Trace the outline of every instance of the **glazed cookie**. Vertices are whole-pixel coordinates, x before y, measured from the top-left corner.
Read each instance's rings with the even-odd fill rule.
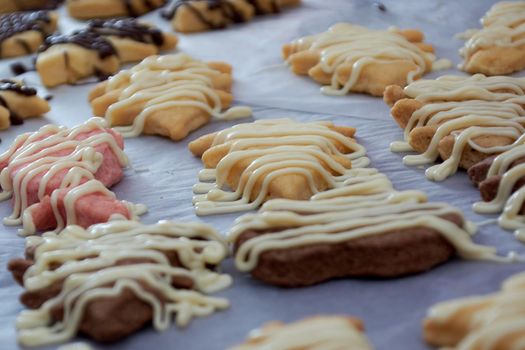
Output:
[[[362,173],[357,175],[344,187],[317,194],[308,201],[282,200],[273,200],[266,202],[258,213],[245,215],[238,219],[229,234],[229,240],[234,245],[235,265],[240,271],[249,272],[253,277],[266,283],[284,287],[303,287],[336,278],[351,277],[370,277],[393,278],[426,271],[449,260],[456,254],[467,259],[496,260],[495,249],[474,244],[470,237],[474,229],[464,218],[459,210],[443,203],[427,203],[425,195],[418,191],[396,192],[386,177],[373,169],[362,169]]]
[[[403,89],[399,86],[389,86],[385,91],[384,101],[392,106],[391,113],[394,119],[404,130],[404,141],[392,143],[391,150],[395,152],[415,151],[421,154],[404,156],[403,162],[408,165],[421,165],[432,164],[439,158],[444,159],[443,163],[435,165],[427,169],[426,174],[429,179],[437,181],[443,180],[457,171],[458,167],[467,169],[486,158],[493,156],[513,147],[525,131],[525,114],[524,105],[525,79],[506,77],[488,77],[478,74],[471,77],[453,76],[444,76],[434,80],[423,80],[412,83]]]
[[[369,160],[365,156],[366,150],[353,139],[355,128],[336,126],[329,122],[302,123],[288,119],[260,120],[253,123],[241,124],[217,133],[206,135],[190,143],[189,148],[194,155],[201,157],[206,169],[199,174],[200,183],[193,188],[197,196],[193,198],[197,215],[217,214],[255,209],[268,199],[275,198],[284,198],[306,200],[318,192],[343,186],[360,169],[350,169],[368,166]]]
[[[235,23],[240,23],[249,21],[256,15],[260,15],[276,13],[280,12],[282,8],[298,6],[302,0],[173,0],[166,10],[163,11],[163,16],[171,21],[174,30],[185,33],[202,31],[225,28]]]
[[[23,82],[7,79],[0,79],[0,130],[8,129],[10,125],[18,125],[23,123],[25,119],[35,117],[41,116],[49,111],[50,107],[47,101],[39,97],[36,90],[27,86]]]
[[[47,9],[54,9],[58,7],[64,0],[2,0],[0,3],[0,13],[7,13],[19,11],[27,11]]]
[[[128,165],[128,159],[123,150],[123,141],[121,136],[109,128],[103,119],[94,118],[72,129],[50,125],[45,126],[36,132],[23,134],[16,138],[12,146],[0,156],[0,184],[2,189],[0,199],[5,200],[13,197],[13,213],[3,221],[5,225],[23,225],[23,234],[33,234],[36,230],[60,229],[69,224],[76,224],[87,227],[92,224],[106,221],[115,216],[131,219],[145,211],[143,207],[117,201],[113,193],[106,189],[119,182],[123,175],[122,168]]]
[[[260,329],[255,330],[248,338],[245,343],[231,348],[228,350],[261,350],[265,349],[280,350],[313,349],[348,350],[346,349],[359,350],[372,350],[373,348],[364,334],[363,324],[360,320],[346,316],[330,316],[318,316],[312,317],[288,324],[284,324],[281,322],[271,322],[266,324]]]
[[[470,30],[459,35],[464,39],[468,39],[464,47],[459,51],[464,60],[460,67],[463,70],[469,73],[482,73],[488,75],[501,75],[519,71],[525,68],[525,35],[524,31],[525,21],[525,1],[505,1],[494,4],[481,20],[483,28],[479,30]]]
[[[119,17],[126,16],[137,17],[162,6],[166,3],[166,0],[67,0],[67,8],[70,15],[75,18],[80,19],[104,18],[113,17]]]
[[[423,42],[424,36],[420,31],[391,29],[387,31],[378,31],[347,23],[340,23],[331,27],[327,32],[298,39],[283,47],[283,57],[296,75],[307,75],[317,82],[323,85],[322,92],[331,95],[344,95],[350,92],[361,92],[381,97],[386,86],[394,84],[403,86],[417,79],[434,68],[441,68],[444,61],[436,64],[432,46]]]
[[[67,35],[54,35],[47,38],[37,59],[36,67],[45,85],[51,87],[65,83],[74,83],[93,74],[104,78],[117,72],[121,63],[138,61],[161,51],[174,49],[177,43],[177,37],[169,33],[165,33],[154,27],[131,18],[126,19],[94,20],[89,22],[87,28]]]
[[[54,12],[44,11],[38,11],[30,13],[20,12],[3,15],[0,16],[0,28],[2,29],[0,33],[0,58],[7,58],[25,55],[36,52],[47,36],[54,32],[57,28],[58,15]]]
[[[513,276],[505,281],[500,291],[486,296],[475,296],[443,302],[431,307],[423,324],[425,341],[434,346],[465,350],[477,350],[522,349],[525,342],[525,274],[521,273]]]
[[[246,107],[230,107],[233,97],[230,92],[232,83],[232,67],[223,62],[213,62],[207,63],[196,60],[185,54],[175,54],[162,56],[150,56],[129,70],[124,70],[97,86],[89,95],[89,100],[92,106],[94,115],[105,117],[109,123],[126,136],[130,137],[142,134],[154,134],[168,137],[174,140],[181,140],[194,130],[209,122],[212,117],[223,119],[232,119],[251,116],[251,110]]]
[[[41,346],[67,341],[78,333],[101,342],[115,341],[130,335],[151,324],[159,331],[167,329],[174,317],[178,326],[185,326],[194,317],[200,317],[228,307],[228,300],[204,295],[228,287],[231,283],[231,277],[212,271],[228,254],[227,246],[216,232],[210,226],[194,223],[182,224],[166,221],[151,225],[144,225],[137,222],[117,220],[106,224],[95,225],[86,230],[76,226],[69,226],[58,234],[46,233],[43,238],[33,237],[27,241],[26,258],[11,260],[8,267],[14,277],[25,289],[20,301],[31,310],[22,312],[17,319],[18,342],[24,346]]]

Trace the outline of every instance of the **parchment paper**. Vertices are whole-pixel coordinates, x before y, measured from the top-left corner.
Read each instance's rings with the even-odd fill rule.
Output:
[[[204,60],[224,60],[234,65],[236,103],[254,106],[255,119],[289,117],[304,121],[328,119],[338,124],[358,127],[358,139],[368,148],[372,164],[390,177],[398,189],[417,189],[426,191],[432,201],[443,201],[461,208],[469,219],[480,222],[488,218],[472,213],[471,204],[479,199],[479,194],[463,172],[441,183],[433,183],[426,180],[423,169],[403,166],[400,155],[389,152],[389,143],[402,138],[402,132],[389,117],[389,110],[380,99],[362,95],[331,97],[321,95],[318,85],[309,79],[293,75],[280,59],[280,46],[294,38],[323,31],[338,21],[347,21],[375,28],[386,28],[393,25],[403,28],[421,28],[426,34],[429,42],[436,46],[437,56],[450,58],[455,63],[461,61],[456,50],[463,44],[453,35],[478,25],[478,20],[491,5],[493,1],[407,1],[385,0],[386,12],[380,11],[372,0],[304,0],[304,5],[276,16],[269,16],[225,30],[191,35],[180,35],[179,50]],[[408,350],[429,349],[422,340],[421,321],[428,307],[439,301],[462,296],[495,291],[506,277],[525,268],[522,264],[496,264],[455,260],[424,274],[393,280],[339,280],[308,288],[288,290],[264,285],[235,270],[230,258],[224,265],[224,270],[234,276],[234,286],[220,293],[231,301],[231,307],[210,317],[193,320],[185,330],[174,326],[161,334],[149,328],[111,346],[94,345],[101,349],[166,349],[205,350],[224,349],[243,340],[250,330],[270,320],[290,321],[316,314],[351,314],[364,320],[369,338],[377,349],[399,349]],[[119,198],[146,204],[150,212],[142,220],[148,224],[163,218],[185,221],[201,221],[211,224],[225,234],[238,214],[197,218],[191,205],[192,191],[201,163],[187,151],[187,143],[201,135],[233,125],[227,122],[213,122],[189,136],[187,140],[177,143],[158,137],[144,136],[126,141],[126,150],[134,166],[126,172],[124,180],[114,188]],[[24,240],[16,235],[16,228],[0,227],[0,349],[18,349],[15,333],[15,317],[23,308],[18,299],[21,290],[5,270],[8,260],[23,254]],[[1,133],[0,151],[4,152],[18,134],[35,129],[50,122],[73,126],[91,116],[86,97],[91,85],[81,86],[63,86],[53,90],[52,110],[45,118],[32,120]],[[482,226],[475,240],[480,243],[495,245],[503,253],[513,250],[523,253],[524,247],[510,234],[493,224]],[[67,31],[84,25],[68,18],[62,8],[61,29]],[[168,30],[170,26],[155,12],[143,17]],[[9,77],[8,64],[14,60],[0,62],[0,77]],[[8,216],[11,209],[10,203],[0,203],[0,217]],[[30,83],[40,85],[36,73],[27,73],[22,77]],[[455,71],[431,73],[430,78]]]

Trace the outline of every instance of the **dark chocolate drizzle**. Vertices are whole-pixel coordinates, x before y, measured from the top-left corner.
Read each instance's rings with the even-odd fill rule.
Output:
[[[97,33],[97,34],[107,36],[112,35],[125,38],[129,38],[136,41],[162,46],[164,43],[164,36],[161,30],[147,26],[132,18],[116,18],[118,19],[104,20],[93,20],[88,23],[88,30]]]
[[[116,50],[110,42],[101,35],[88,29],[76,31],[70,34],[54,34],[46,38],[39,50],[39,52],[45,51],[54,45],[71,43],[88,49],[97,51],[101,59],[117,54]]]
[[[385,12],[387,11],[387,9],[383,2],[378,1],[374,1],[374,4],[380,11]]]
[[[16,7],[21,11],[42,10],[48,10],[55,9],[61,4],[65,1],[63,0],[42,0],[40,6],[36,7],[29,7],[25,5],[23,1],[22,2],[18,1],[15,1]]]
[[[41,33],[43,41],[47,35],[45,29],[45,25],[51,22],[51,19],[48,11],[37,11],[30,13],[16,12],[0,16],[0,44],[7,39],[12,37],[17,34],[28,31],[36,31]],[[30,45],[24,40],[20,40],[16,41],[24,48],[27,53],[31,53]],[[0,58],[2,55],[0,50],[0,52]]]
[[[30,97],[31,96],[35,96],[37,93],[36,89],[26,86],[18,82],[12,80],[6,79],[0,79],[0,91],[11,91],[21,95]],[[3,96],[0,96],[0,105],[4,107],[9,110],[10,114],[10,121],[12,125],[19,125],[24,123],[23,118],[17,115],[14,111],[10,109],[8,104],[6,100]]]

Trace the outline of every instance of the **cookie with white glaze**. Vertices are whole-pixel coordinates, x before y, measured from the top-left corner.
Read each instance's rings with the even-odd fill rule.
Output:
[[[490,77],[478,74],[471,77],[453,76],[444,76],[434,80],[421,80],[413,83],[404,88],[397,86],[389,86],[385,91],[384,101],[392,107],[391,112],[392,116],[399,126],[404,129],[404,141],[392,143],[391,149],[396,152],[405,151],[416,151],[420,155],[408,155],[403,160],[406,165],[421,165],[432,164],[440,158],[445,161],[426,170],[427,177],[432,180],[441,181],[455,173],[458,168],[466,169],[483,160],[503,152],[513,147],[523,134],[525,123],[525,100],[523,96],[525,89],[525,79],[500,76]]]
[[[264,349],[281,350],[308,349],[312,348],[338,350],[372,350],[373,348],[364,333],[364,328],[362,322],[355,318],[346,316],[326,315],[320,315],[287,324],[280,322],[270,322],[253,331],[244,343],[230,348],[228,350],[260,350]]]
[[[22,124],[26,118],[39,117],[46,113],[50,110],[50,106],[46,100],[38,96],[36,89],[30,87],[26,85],[21,81],[2,79],[0,82],[0,131],[8,128],[12,125],[17,125]]]
[[[89,96],[94,115],[104,117],[125,136],[131,137],[146,134],[166,136],[176,141],[184,138],[191,132],[209,122],[213,117],[221,119],[230,119],[251,116],[251,109],[244,107],[230,107],[233,100],[231,88],[233,82],[231,66],[223,62],[212,62],[208,63],[197,60],[185,54],[176,54],[161,56],[150,56],[129,70],[124,70],[94,88]]]
[[[464,47],[460,51],[463,61],[460,65],[461,69],[471,74],[480,73],[487,75],[503,75],[522,70],[525,68],[525,34],[524,30],[525,24],[525,1],[504,1],[494,4],[481,20],[483,28],[478,30],[473,29],[459,35],[467,40]]]
[[[107,18],[112,17],[121,17],[126,16],[133,17],[137,17],[149,12],[162,6],[166,3],[166,0],[67,0],[66,4],[69,14],[73,17],[79,19]]]
[[[93,75],[104,78],[117,72],[121,63],[135,62],[158,53],[162,50],[170,50],[176,47],[177,41],[177,36],[164,32],[150,25],[131,18],[122,18],[109,20],[96,20],[90,21],[85,29],[64,35],[56,34],[47,38],[37,58],[36,67],[44,84],[49,87],[67,83],[72,84],[80,80]]]
[[[20,12],[0,15],[0,58],[7,58],[20,56],[30,54],[36,52],[47,36],[53,33],[57,28],[58,15],[54,12],[46,11],[37,11],[32,13]]]
[[[500,291],[487,295],[476,295],[438,303],[430,308],[423,323],[424,339],[432,346],[466,350],[477,350],[522,349],[525,342],[525,274],[521,273],[513,276],[504,281]]]
[[[353,139],[355,129],[326,122],[301,123],[290,119],[275,119],[271,120],[259,120],[253,123],[239,124],[233,127],[201,137],[189,144],[190,151],[202,159],[205,169],[199,175],[200,182],[194,187],[194,204],[198,215],[208,215],[242,211],[255,209],[271,198],[283,198],[305,200],[319,192],[344,186],[346,180],[350,179],[359,168],[368,165],[369,161],[365,156],[366,150]]]
[[[247,22],[253,19],[254,16],[276,13],[280,12],[284,8],[296,6],[300,4],[301,0],[173,0],[163,12],[163,16],[171,21],[174,30],[185,33],[198,32],[217,29],[223,29],[233,24]]]
[[[118,220],[84,229],[78,226],[69,226],[58,233],[48,233],[43,237],[33,237],[27,241],[26,259],[12,259],[8,267],[14,277],[25,289],[20,299],[28,309],[19,315],[17,325],[19,343],[24,346],[38,346],[55,344],[69,340],[78,333],[101,342],[113,342],[130,335],[151,324],[158,331],[166,330],[174,319],[178,326],[186,326],[192,318],[205,316],[229,307],[226,299],[206,295],[225,288],[231,284],[231,277],[212,270],[226,258],[228,251],[227,246],[217,232],[211,227],[203,224],[162,221],[148,226],[132,221]],[[38,322],[44,314],[47,322]]]
[[[385,31],[371,30],[364,27],[347,23],[338,23],[330,28],[325,32],[297,39],[283,47],[282,52],[284,60],[289,64],[293,72],[298,75],[307,75],[323,86],[322,92],[331,95],[344,95],[350,92],[357,92],[370,94],[374,96],[382,96],[386,86],[394,84],[404,86],[421,77],[432,70],[435,62],[432,46],[425,43],[423,33],[417,30],[405,30],[393,29]]]

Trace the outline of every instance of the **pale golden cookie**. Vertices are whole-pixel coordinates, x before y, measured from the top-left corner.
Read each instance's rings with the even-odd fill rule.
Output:
[[[494,4],[482,19],[483,28],[479,30],[471,30],[462,35],[464,37],[468,39],[464,47],[459,51],[464,60],[460,67],[463,70],[471,74],[478,73],[482,73],[488,75],[501,75],[523,70],[525,67],[525,33],[523,29],[525,24],[525,1],[509,2],[505,1]]]
[[[8,13],[18,11],[25,11],[47,9],[54,9],[60,5],[64,0],[2,0],[0,3],[0,13]]]
[[[504,282],[501,291],[485,296],[475,296],[443,302],[436,305],[430,309],[424,322],[424,338],[430,344],[437,347],[444,347],[465,350],[482,350],[522,349],[525,342],[525,274],[522,273],[511,277]]]
[[[135,17],[142,15],[164,5],[167,0],[67,0],[67,8],[70,15],[75,18],[82,19],[102,18],[128,16]]]
[[[0,130],[7,129],[11,125],[23,124],[24,119],[41,116],[49,111],[50,107],[46,100],[39,97],[36,90],[25,85],[22,82],[18,81],[4,79],[0,81]]]
[[[270,322],[262,326],[263,327],[252,332],[245,343],[228,349],[231,350],[258,350],[269,349],[275,350],[318,349],[343,350],[351,349],[354,350],[372,350],[373,348],[364,334],[364,328],[361,320],[346,316],[330,316],[317,316],[304,319],[293,323],[287,324],[280,322]]]
[[[252,115],[250,109],[237,107],[230,108],[233,98],[230,92],[232,83],[231,66],[222,62],[206,63],[195,60],[187,55],[179,54],[149,57],[131,69],[123,71],[94,88],[88,96],[95,115],[104,117],[114,126],[118,126],[120,131],[126,136],[137,136],[142,133],[166,136],[174,140],[183,139],[192,131],[207,123],[213,117],[228,119]]]
[[[173,28],[177,31],[186,33],[225,28],[233,24],[250,21],[256,15],[260,15],[280,12],[281,8],[296,6],[300,4],[301,0],[217,0],[213,1],[201,0],[174,0],[163,13],[163,16],[171,20]]]
[[[0,16],[0,27],[2,30],[0,33],[0,58],[6,58],[20,56],[36,52],[47,36],[53,33],[57,28],[58,15],[54,12],[44,11],[36,11],[38,12],[26,13],[19,12]]]
[[[423,42],[425,36],[418,30],[401,30],[377,31],[346,23],[340,23],[333,26],[326,32],[297,39],[291,43],[284,46],[282,52],[284,58],[295,74],[308,76],[325,87],[321,88],[324,93],[332,95],[343,95],[349,92],[359,92],[366,93],[376,96],[382,96],[386,86],[394,84],[404,86],[431,70],[435,59],[432,46]]]

